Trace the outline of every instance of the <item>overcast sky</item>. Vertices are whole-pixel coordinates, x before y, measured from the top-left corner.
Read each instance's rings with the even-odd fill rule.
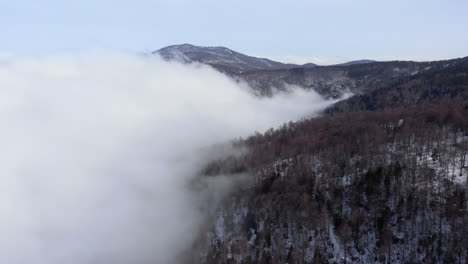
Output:
[[[96,50],[134,52],[151,51],[167,45],[185,43],[208,46],[224,46],[250,55],[270,57],[274,59],[301,62],[309,61],[324,64],[364,58],[377,59],[401,59],[428,60],[468,56],[468,0],[394,0],[390,1],[374,0],[224,0],[81,0],[77,1],[31,0],[0,0],[0,54],[41,54]]]

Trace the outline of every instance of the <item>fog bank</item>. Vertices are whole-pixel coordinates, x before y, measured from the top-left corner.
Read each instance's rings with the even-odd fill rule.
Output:
[[[315,93],[301,90],[262,99],[251,95],[248,87],[237,83],[207,66],[171,63],[152,58],[112,54],[102,55],[84,54],[27,58],[8,56],[0,61],[0,210],[0,263],[48,263],[174,263],[174,258],[192,242],[203,219],[197,193],[185,187],[200,167],[199,151],[207,146],[277,126],[284,122],[315,114],[330,104]]]

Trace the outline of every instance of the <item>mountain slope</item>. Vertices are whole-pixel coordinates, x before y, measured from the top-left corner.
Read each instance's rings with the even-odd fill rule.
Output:
[[[223,47],[200,47],[188,44],[170,46],[153,52],[167,60],[178,60],[184,62],[197,62],[207,64],[239,81],[246,81],[259,96],[271,96],[275,90],[287,90],[292,86],[297,86],[306,89],[314,90],[326,98],[339,98],[346,94],[355,94],[360,95],[392,85],[403,79],[424,74],[434,74],[440,71],[444,71],[463,62],[463,59],[457,59],[442,61],[423,62],[401,61],[375,62],[364,60],[351,62],[340,65],[324,66],[309,65],[303,66],[292,64],[285,64],[265,59],[248,56]]]
[[[249,171],[256,183],[237,192],[214,216],[214,223],[211,229],[197,244],[199,255],[195,257],[202,263],[418,263],[467,263],[468,228],[467,207],[468,147],[468,101],[453,100],[437,104],[428,104],[410,108],[368,112],[355,112],[317,118],[288,124],[279,129],[256,135],[238,143],[247,145],[251,150],[247,157],[236,161],[231,159],[215,161],[217,170],[225,175],[234,172]]]
[[[336,66],[347,66],[359,64],[363,64],[376,62],[375,60],[371,60],[363,59],[364,60],[359,60],[351,61],[344,63],[334,65]]]
[[[252,180],[234,191],[210,217],[211,221],[193,246],[193,253],[187,263],[418,263],[468,263],[468,251],[467,189],[468,183],[468,58],[428,62],[403,61],[352,63],[344,65],[305,67],[277,64],[240,54],[221,47],[202,48],[189,45],[159,52],[165,59],[208,64],[239,81],[245,81],[260,95],[273,95],[273,89],[287,90],[292,85],[314,90],[328,98],[337,98],[348,92],[355,95],[332,106],[323,117],[288,123],[277,129],[235,141],[233,145],[250,150],[244,155],[212,160],[200,173],[200,177],[215,177],[220,174],[228,177],[247,176]]]
[[[286,90],[291,85],[299,86],[305,89],[312,89],[327,98],[338,98],[344,94],[348,93],[355,94],[363,94],[394,83],[401,79],[425,73],[430,74],[445,70],[448,65],[456,66],[464,61],[460,59],[455,59],[446,61],[422,62],[400,61],[378,62],[345,66],[319,66],[312,68],[295,68],[289,69],[267,70],[252,71],[243,73],[235,77],[241,80],[245,80],[253,89],[261,94],[267,95],[271,95],[274,88],[281,90]]]
[[[224,47],[202,47],[189,44],[183,44],[179,45],[175,45],[166,47],[153,52],[154,55],[158,55],[167,60],[176,60],[187,63],[190,62],[197,62],[210,65],[221,71],[232,74],[237,74],[248,71],[281,69],[288,68],[299,67],[299,65],[291,64],[286,64],[263,58],[257,58],[239,53]]]
[[[430,102],[437,102],[443,99],[455,98],[468,99],[468,57],[465,58],[433,63],[426,67],[421,71],[411,75],[402,77],[392,82],[386,83],[367,92],[352,97],[337,103],[328,109],[327,113],[347,112],[368,110],[369,111],[408,106]]]

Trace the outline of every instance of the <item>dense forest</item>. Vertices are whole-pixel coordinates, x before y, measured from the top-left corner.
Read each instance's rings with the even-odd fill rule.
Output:
[[[347,112],[369,110],[377,110],[381,109],[415,105],[430,102],[438,102],[443,99],[450,99],[455,98],[468,99],[468,58],[464,58],[443,63],[442,62],[441,69],[437,69],[433,66],[428,66],[421,73],[417,72],[413,75],[408,76],[395,79],[385,82],[366,93],[359,94],[337,103],[325,112],[331,114],[339,112]],[[361,70],[349,73],[359,75],[363,74]]]
[[[202,173],[209,175],[248,173],[255,176],[255,182],[237,191],[217,213],[213,220],[214,224],[207,236],[203,236],[196,246],[202,254],[194,256],[200,263],[468,263],[467,177],[468,173],[468,100],[447,99],[434,103],[424,103],[402,108],[391,108],[375,111],[360,111],[341,113],[286,124],[278,129],[272,129],[235,142],[236,146],[247,146],[251,151],[245,156],[228,158],[211,162]]]

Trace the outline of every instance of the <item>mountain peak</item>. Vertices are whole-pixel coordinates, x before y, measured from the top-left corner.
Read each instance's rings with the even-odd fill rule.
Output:
[[[260,70],[268,70],[285,69],[297,67],[301,67],[299,65],[291,64],[286,64],[274,61],[264,58],[259,58],[243,54],[221,46],[209,47],[197,46],[185,43],[186,44],[173,45],[160,49],[151,54],[158,55],[167,60],[177,60],[185,63],[196,62],[207,64],[212,66],[215,68],[224,72],[237,73]],[[316,65],[310,64],[309,67],[312,67]]]

